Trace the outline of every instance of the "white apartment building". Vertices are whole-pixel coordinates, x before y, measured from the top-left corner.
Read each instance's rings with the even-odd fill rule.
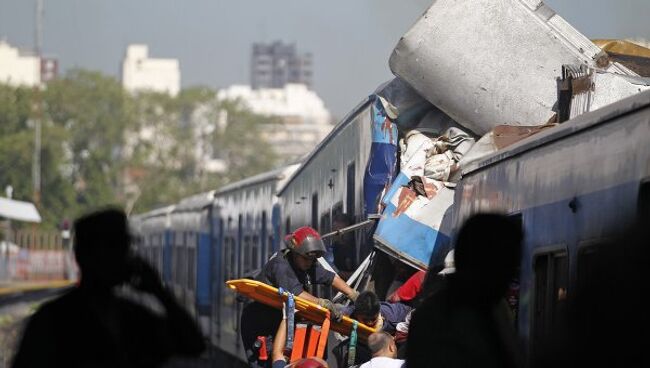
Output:
[[[14,86],[21,86],[32,87],[40,84],[41,80],[40,72],[40,59],[36,56],[21,52],[16,48],[4,41],[0,40],[0,82]]]
[[[239,100],[256,113],[261,115],[279,117],[281,123],[264,126],[263,136],[274,148],[276,152],[285,162],[297,160],[312,150],[332,129],[331,116],[320,97],[313,91],[308,89],[306,85],[300,84],[287,84],[282,88],[266,88],[254,89],[246,85],[235,85],[219,91],[217,96],[219,100]]]
[[[124,88],[131,92],[146,90],[165,93],[176,96],[180,89],[180,69],[178,59],[156,59],[148,57],[148,46],[140,44],[132,44],[127,47],[126,55],[122,64],[122,83]]]

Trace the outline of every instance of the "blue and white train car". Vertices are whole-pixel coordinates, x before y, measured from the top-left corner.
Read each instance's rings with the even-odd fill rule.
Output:
[[[172,268],[172,280],[170,285],[176,296],[197,319],[203,331],[208,333],[211,309],[212,250],[210,244],[212,236],[211,217],[212,206],[215,191],[210,191],[186,198],[179,202],[170,214],[170,221],[172,244],[172,255],[169,263]]]
[[[214,230],[212,239],[213,253],[215,257],[212,290],[214,291],[212,305],[211,340],[219,349],[245,361],[245,357],[239,333],[242,304],[237,302],[235,293],[225,287],[226,280],[241,278],[260,268],[274,251],[279,250],[279,222],[280,214],[276,196],[278,189],[296,169],[298,165],[294,164],[279,169],[257,175],[247,179],[227,185],[216,192],[212,210],[213,211],[212,224]]]
[[[456,229],[471,215],[482,212],[497,212],[509,214],[520,221],[525,233],[520,276],[520,288],[517,325],[520,333],[531,350],[555,323],[563,318],[564,306],[589,269],[593,245],[615,235],[634,222],[639,209],[649,210],[650,188],[650,92],[644,92],[598,110],[581,115],[561,125],[538,134],[466,167],[456,191],[454,221]]]
[[[169,254],[171,250],[172,241],[170,225],[170,215],[176,205],[171,205],[138,215],[134,218],[130,218],[131,224],[139,224],[136,237],[137,251],[141,256],[149,261],[161,274],[164,283],[169,283],[171,280],[171,265],[164,261],[169,258]]]

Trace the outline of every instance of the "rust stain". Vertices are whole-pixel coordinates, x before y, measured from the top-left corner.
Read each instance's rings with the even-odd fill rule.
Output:
[[[392,124],[391,120],[387,117],[386,117],[381,127],[383,133],[386,134],[386,131],[388,131],[389,137],[389,142],[392,144],[394,144],[393,139],[394,139],[392,131]]]
[[[407,187],[403,187],[400,191],[398,205],[394,213],[393,212],[393,217],[396,217],[405,212],[415,200],[417,198],[417,194],[412,189]]]

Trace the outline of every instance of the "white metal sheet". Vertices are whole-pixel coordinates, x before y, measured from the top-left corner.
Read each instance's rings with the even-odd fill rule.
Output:
[[[12,220],[41,223],[41,217],[33,203],[5,198],[0,197],[0,216]]]

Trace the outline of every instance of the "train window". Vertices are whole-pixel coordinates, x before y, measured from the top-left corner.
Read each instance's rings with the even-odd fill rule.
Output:
[[[246,267],[244,263],[245,262],[246,248],[244,241],[243,234],[244,228],[244,224],[243,220],[244,218],[242,214],[238,215],[237,232],[237,237],[235,245],[235,250],[236,256],[235,261],[237,265],[237,277],[241,277],[242,273],[246,272]]]
[[[237,278],[238,274],[237,255],[237,245],[234,237],[230,237],[230,262],[231,268],[230,279],[233,279]]]
[[[260,255],[260,247],[259,236],[255,235],[254,237],[253,235],[252,250],[252,269],[255,270],[259,268],[260,267],[260,263],[259,259]]]
[[[187,275],[188,279],[188,288],[191,290],[195,290],[196,283],[195,262],[196,262],[195,255],[195,249],[194,247],[190,247],[189,249],[188,247],[188,271]]]
[[[356,212],[355,209],[356,198],[355,197],[355,190],[356,186],[355,182],[355,178],[356,170],[355,163],[354,161],[349,164],[347,168],[346,197],[346,212],[354,216]]]
[[[267,240],[268,235],[267,230],[267,215],[266,211],[263,211],[261,217],[261,225],[260,229],[261,243],[259,245],[262,252],[261,256],[263,260],[267,259],[270,254],[269,245],[268,247]]]
[[[650,178],[645,178],[647,179],[642,180],[639,190],[638,201],[638,218],[640,224],[645,224],[650,225]]]
[[[534,259],[534,291],[533,336],[533,346],[537,345],[547,338],[555,326],[561,326],[566,316],[566,304],[568,285],[568,256],[564,247],[563,249],[539,254]]]
[[[259,255],[260,257],[259,250],[258,238],[256,235],[253,239],[251,254],[251,260],[252,258],[251,265],[251,270],[255,270],[258,269],[259,265]]]
[[[314,193],[312,196],[311,217],[311,225],[314,229],[319,230],[318,225],[318,193]]]
[[[223,249],[222,266],[224,281],[232,279],[231,278],[231,272],[232,264],[230,261],[230,241],[229,237],[224,237],[223,244]]]
[[[243,239],[243,251],[244,259],[243,261],[244,273],[248,273],[252,268],[252,259],[251,254],[252,250],[250,236],[244,236]]]

